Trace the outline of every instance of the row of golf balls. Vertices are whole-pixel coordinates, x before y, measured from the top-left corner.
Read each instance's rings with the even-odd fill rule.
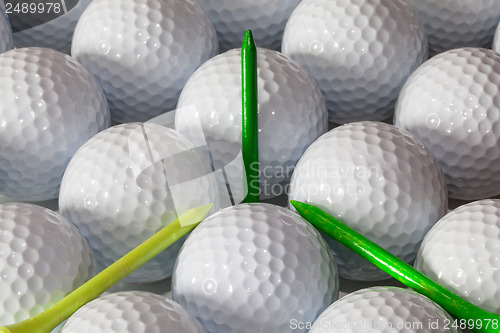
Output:
[[[217,180],[209,176],[191,184],[193,188],[188,191],[185,180],[198,179],[191,174],[206,175],[209,169],[192,145],[175,133],[161,133],[149,125],[129,124],[105,132],[108,137],[101,136],[84,148],[80,158],[88,163],[81,166],[75,162],[73,184],[68,179],[68,204],[75,220],[88,221],[87,237],[96,251],[100,264],[129,248],[134,241],[154,232],[161,224],[163,215],[173,211],[181,212],[199,204],[192,194],[209,189],[203,200],[222,200],[221,193],[215,192]],[[36,127],[30,129],[22,128],[16,119],[8,122],[8,131],[1,136],[7,140],[5,155],[10,168],[8,173],[5,187],[7,193],[26,200],[42,200],[48,188],[57,196],[60,177],[73,153],[91,137],[109,125],[108,102],[113,114],[113,103],[119,104],[130,98],[130,103],[120,104],[117,110],[133,110],[134,103],[154,101],[158,87],[159,74],[150,68],[146,68],[147,77],[156,81],[143,84],[149,88],[149,94],[137,93],[137,86],[127,85],[119,89],[122,95],[114,102],[108,91],[104,96],[98,86],[105,87],[101,80],[98,85],[84,69],[77,73],[81,65],[52,51],[32,49],[28,51],[17,50],[7,52],[5,69],[2,76],[7,76],[5,98],[14,91],[24,91],[25,98],[15,102],[26,109],[28,105],[36,116]],[[299,196],[305,187],[299,187],[295,198],[315,202],[348,220],[377,225],[377,218],[391,220],[390,213],[396,212],[392,217],[393,225],[378,227],[385,230],[381,238],[393,233],[402,241],[393,246],[393,250],[403,247],[401,255],[411,257],[411,248],[420,241],[429,225],[412,226],[410,221],[403,227],[397,225],[397,220],[417,214],[430,215],[431,225],[443,214],[446,198],[442,176],[429,152],[422,152],[421,144],[410,153],[403,153],[394,147],[408,146],[407,142],[415,139],[393,139],[401,136],[395,128],[386,128],[376,123],[355,123],[332,139],[327,136],[322,141],[337,143],[341,149],[334,160],[347,158],[350,164],[330,163],[328,155],[319,153],[325,148],[311,147],[311,161],[302,168],[304,176],[310,179],[304,183],[312,189],[312,195],[326,202],[321,202]],[[498,131],[494,109],[496,105],[495,92],[498,69],[496,54],[485,50],[463,49],[442,54],[438,62],[421,75],[425,78],[437,78],[435,86],[424,84],[422,88],[430,95],[430,103],[436,103],[434,96],[448,96],[454,106],[466,94],[466,111],[450,121],[438,111],[418,116],[420,120],[425,119],[425,134],[436,147],[435,156],[442,154],[441,164],[451,193],[455,196],[469,199],[490,196],[496,187],[495,179],[496,169],[495,135]],[[270,128],[261,131],[269,136],[261,139],[261,166],[263,170],[276,169],[275,184],[287,181],[294,165],[305,149],[326,130],[326,105],[319,92],[320,80],[314,82],[305,70],[284,56],[260,49],[259,64],[265,64],[259,71],[261,116],[276,117],[263,121]],[[239,150],[239,106],[239,52],[235,50],[206,62],[206,72],[191,80],[192,92],[185,88],[186,99],[184,105],[179,101],[182,110],[177,116],[178,129],[189,137],[198,148],[208,145],[212,156],[216,156],[217,170],[223,170],[235,180],[232,193],[242,192],[241,165],[230,165],[237,157]],[[403,31],[403,35],[411,33],[397,25],[411,14],[408,6],[401,5],[404,10],[391,12],[391,17],[398,17],[395,28],[391,20],[384,20],[391,5],[383,3],[376,6],[369,4],[361,6],[364,17],[373,12],[381,12],[381,16],[374,19],[363,32],[369,49],[382,54],[382,59],[350,58],[354,63],[353,72],[359,71],[359,64],[367,65],[388,59],[393,50],[383,51],[386,36],[372,38],[373,31],[386,22],[390,34],[395,36],[397,31]],[[99,21],[110,20],[106,13],[125,11],[132,16],[130,23],[144,25],[144,6],[134,10],[115,2],[99,2],[104,8],[98,8],[83,34],[100,30],[91,28]],[[150,55],[150,49],[135,45],[128,40],[114,40],[110,37],[100,39],[99,49],[105,54],[118,49],[116,57],[127,54],[119,47],[130,48],[140,57]],[[123,222],[112,231],[104,231],[93,219],[98,216],[108,222],[114,222],[117,207],[121,208],[119,216]],[[382,89],[384,98],[396,90],[386,83],[395,80],[389,73],[389,80],[377,72],[367,76],[380,78],[382,84],[372,86]],[[339,259],[340,272],[352,271],[354,277],[365,275],[374,278],[372,267],[365,269],[362,264],[344,269]],[[420,62],[424,60],[425,49],[421,29],[416,47],[406,45],[405,52],[417,54]],[[368,154],[382,160],[398,161],[399,172],[395,172],[386,164],[379,165],[372,162],[360,164]],[[93,105],[83,112],[87,118],[83,122],[80,116],[71,115],[61,122],[60,118],[67,110],[83,105]],[[449,76],[461,85],[451,95],[437,90]],[[429,201],[422,200],[414,207],[409,193],[413,186],[420,188],[421,196],[432,197]],[[125,67],[119,66],[120,75],[131,77],[130,68],[134,68],[134,59],[124,56]],[[442,132],[432,132],[444,125],[446,133],[451,132],[461,140],[454,141],[449,137],[442,139]],[[61,146],[61,132],[68,136],[68,146],[75,147],[69,156],[65,155],[69,148]],[[160,37],[141,41],[153,49],[164,40]],[[57,124],[53,133],[44,132],[39,136],[37,125],[46,128],[48,124]],[[351,14],[353,4],[339,2],[344,14]],[[107,74],[114,69],[108,64],[94,72]],[[200,120],[203,135],[192,125],[197,116]],[[159,148],[159,138],[166,138],[173,144]],[[336,180],[351,173],[354,180],[341,183]],[[40,170],[57,170],[55,177],[40,174]],[[338,196],[345,193],[344,207],[336,206]],[[344,152],[346,143],[354,148],[361,146],[361,151]],[[263,186],[273,186],[273,177],[264,177]],[[39,197],[22,198],[22,187],[30,189],[25,192]],[[206,103],[214,103],[227,114],[215,112],[218,108],[208,108]],[[390,132],[390,143],[382,143],[383,132]],[[19,116],[24,121],[30,121],[31,112],[24,112]],[[193,35],[187,32],[179,38],[194,42]],[[131,25],[113,22],[112,26],[125,29]],[[326,44],[316,43],[312,49],[321,51]],[[231,98],[216,100],[215,96],[222,96],[229,91]],[[49,73],[49,80],[39,80],[42,72]],[[33,88],[25,83],[39,82],[41,88]],[[297,110],[296,113],[275,112],[282,109]],[[47,101],[56,103],[57,107],[47,109]],[[142,225],[133,223],[129,217],[144,221]],[[149,63],[159,62],[154,55],[147,59]],[[407,90],[417,95],[423,94],[416,88]],[[388,197],[383,210],[377,204]],[[475,130],[480,127],[489,135],[482,135]],[[415,179],[409,179],[410,170],[415,170]],[[463,118],[468,126],[464,128],[458,121]],[[101,65],[107,62],[93,59],[94,64]],[[79,124],[84,130],[76,130],[72,123]],[[365,28],[362,17],[355,20]],[[451,163],[450,172],[446,173],[446,163]],[[181,152],[182,158],[168,158]],[[176,170],[171,173],[162,173],[158,170]],[[452,81],[443,91],[451,91]],[[321,6],[313,13],[326,11]],[[356,52],[367,46],[360,43]],[[332,179],[331,183],[326,182],[324,174]],[[383,104],[375,92],[377,104]],[[130,166],[125,173],[121,171],[126,165]],[[14,158],[18,152],[22,152],[19,159]],[[413,241],[404,243],[405,236]],[[325,166],[332,165],[335,169],[329,170]],[[50,163],[60,160],[56,167]],[[185,166],[202,165],[191,169]],[[20,68],[25,69],[25,73],[20,75]],[[415,156],[424,160],[417,163]],[[443,71],[434,73],[434,67]],[[460,183],[453,185],[454,177]],[[410,233],[401,235],[401,229]],[[363,103],[361,108],[371,109]],[[412,57],[405,53],[403,59]],[[408,111],[412,117],[416,111]],[[11,111],[7,119],[14,117]],[[165,166],[173,162],[173,168]],[[384,179],[376,183],[382,174]],[[26,181],[25,175],[33,177]],[[70,75],[63,72],[73,70]],[[124,188],[132,191],[123,193]],[[111,43],[118,42],[118,48]],[[139,79],[139,86],[145,81]],[[489,187],[488,181],[495,184]],[[363,101],[371,99],[364,96]],[[314,158],[320,158],[316,164]]]

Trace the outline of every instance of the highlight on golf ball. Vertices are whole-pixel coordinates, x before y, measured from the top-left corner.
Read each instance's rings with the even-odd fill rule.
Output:
[[[100,332],[286,333],[305,332],[455,332],[471,330],[496,333],[500,325],[500,11],[500,0],[0,0],[0,331],[13,333]],[[403,287],[422,272],[428,279],[420,294]],[[345,247],[359,250],[360,234],[387,250],[364,241],[366,253],[376,253],[369,261]],[[463,298],[451,300],[431,292],[434,282]],[[388,253],[395,255],[388,266],[372,264]],[[134,271],[122,267],[152,258]],[[406,279],[396,276],[402,267],[408,268]],[[331,224],[322,229],[319,220]],[[457,303],[466,310],[455,312]]]

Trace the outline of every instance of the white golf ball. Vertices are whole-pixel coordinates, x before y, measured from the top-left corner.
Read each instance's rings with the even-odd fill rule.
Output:
[[[395,125],[409,131],[421,140],[436,157],[445,175],[450,197],[468,200],[485,198],[500,194],[500,98],[498,98],[500,83],[500,55],[490,50],[475,48],[461,48],[447,51],[433,57],[416,70],[404,85],[397,103],[394,120]]]
[[[173,130],[159,125],[148,123],[129,123],[109,128],[93,137],[78,150],[68,166],[62,181],[59,199],[59,207],[62,215],[75,224],[88,240],[95,253],[99,270],[105,268],[190,209],[211,203],[215,204],[214,210],[217,210],[217,187],[211,168],[202,153],[196,150],[191,142]],[[178,241],[126,278],[127,282],[150,282],[160,280],[170,276],[182,241]]]
[[[500,200],[485,199],[460,206],[443,217],[429,232],[423,241],[415,262],[415,267],[433,280],[472,303],[500,315]]]
[[[327,130],[328,123],[326,106],[320,90],[308,73],[293,61],[276,51],[258,48],[257,52],[258,80],[259,166],[260,181],[260,199],[275,197],[285,192],[296,163],[307,147]],[[229,175],[232,194],[234,198],[242,199],[244,195],[243,164],[237,157],[241,153],[242,101],[241,70],[241,49],[234,49],[217,56],[204,63],[189,80],[183,90],[177,107],[175,123],[176,129],[194,141],[201,137],[207,143],[215,169],[225,169]],[[234,200],[238,204],[242,200]]]
[[[465,47],[481,47],[490,48],[496,27],[500,20],[500,2],[493,0],[407,0],[416,10],[424,26],[428,39],[431,54],[436,54],[451,49]]]
[[[8,325],[31,317],[48,308],[93,276],[95,272],[95,260],[90,246],[74,225],[55,212],[39,206],[22,203],[0,204],[0,325]]]
[[[73,38],[72,55],[94,74],[104,89],[109,102],[113,120],[117,122],[145,121],[175,108],[180,92],[188,79],[202,63],[217,54],[218,44],[214,27],[203,9],[196,0],[94,0],[83,13],[77,25]]]
[[[222,1],[200,0],[200,4],[205,10],[214,24],[218,37],[220,50],[225,51],[235,48],[240,48],[243,42],[243,38],[247,29],[251,30],[257,46],[280,51],[283,32],[286,24],[293,10],[301,0],[254,0]]]
[[[14,47],[11,27],[7,16],[5,11],[5,7],[3,2],[4,1],[0,0],[0,53],[10,50]]]
[[[378,332],[391,333],[403,332],[407,333],[440,332],[462,332],[453,327],[454,320],[442,307],[423,296],[409,289],[404,289],[396,287],[370,287],[372,288],[361,289],[345,296],[332,304],[315,321],[309,333],[343,332],[348,333],[374,333]]]
[[[153,333],[165,332],[180,333],[207,333],[195,317],[190,314],[177,303],[162,296],[148,292],[134,291],[123,291],[106,295],[92,301],[81,308],[71,316],[61,329],[59,333],[79,333],[83,332],[104,333],[140,333],[144,332]]]
[[[413,261],[423,238],[427,231],[447,212],[447,192],[443,174],[436,159],[423,144],[409,133],[389,124],[367,121],[347,124],[336,128],[324,135],[311,145],[299,161],[292,177],[289,199],[312,203],[322,208],[368,238],[408,263]],[[327,241],[334,252],[338,266],[340,275],[348,279],[372,281],[386,279],[390,276],[328,236]]]
[[[343,123],[364,120],[383,120],[391,116],[400,89],[407,78],[427,57],[427,40],[425,36],[424,29],[412,7],[405,0],[335,0],[303,0],[295,9],[286,26],[283,38],[282,52],[298,62],[315,78],[325,97],[329,113],[329,121],[336,123]]]
[[[51,48],[66,53],[70,52],[73,33],[78,20],[83,12],[93,0],[67,0],[63,1],[7,1],[7,7],[9,10],[9,17],[14,33],[14,43],[16,47],[42,47]]]
[[[305,330],[291,330],[290,320],[313,321],[338,295],[338,282],[337,271],[334,260],[323,238],[311,225],[296,214],[284,208],[268,204],[240,204],[222,210],[205,219],[191,234],[184,244],[177,260],[172,281],[172,293],[175,300],[201,321],[208,332],[226,333],[231,332],[305,332]]]
[[[62,176],[70,159],[80,146],[95,134],[109,126],[110,118],[109,110],[103,91],[91,73],[69,56],[51,49],[33,47],[29,48],[14,49],[0,54],[0,76],[2,80],[0,87],[0,193],[17,200],[26,201],[39,201],[57,198]]]

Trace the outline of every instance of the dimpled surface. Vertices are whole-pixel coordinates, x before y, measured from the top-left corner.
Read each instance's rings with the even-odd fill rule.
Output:
[[[273,197],[283,193],[296,163],[305,150],[314,140],[327,131],[327,112],[324,100],[318,87],[309,74],[292,60],[275,51],[257,48],[258,77],[259,156],[261,185],[260,189],[261,199]],[[241,80],[241,49],[226,52],[206,62],[188,81],[179,99],[175,122],[176,129],[189,138],[198,138],[199,124],[203,130],[202,135],[208,144],[216,170],[226,166],[241,152],[242,95]],[[241,178],[243,165],[239,164],[236,168],[226,170],[240,180],[232,191],[242,191],[243,183]]]
[[[83,332],[106,333],[121,333],[125,332],[132,333],[159,333],[163,332],[182,333],[206,333],[206,331],[196,319],[178,304],[162,296],[148,292],[132,291],[122,291],[97,298],[84,306],[71,316],[60,331],[62,333],[79,333]]]
[[[72,8],[66,13],[50,21],[25,30],[17,31],[13,35],[15,47],[31,47],[33,46],[51,48],[66,53],[70,53],[73,34],[78,20],[86,8],[94,0],[79,0],[76,6]],[[19,18],[24,18],[29,21],[31,15],[18,15]],[[46,11],[49,10],[47,5]]]
[[[112,127],[89,140],[75,155],[68,166],[63,178],[59,199],[59,207],[62,214],[77,226],[89,242],[95,253],[99,269],[106,267],[134,248],[169,223],[188,210],[205,204],[216,203],[216,188],[215,179],[207,162],[188,140],[175,131],[159,125],[147,123],[129,123]],[[149,282],[163,279],[171,275],[175,260],[182,242],[178,241],[126,278],[129,282]]]
[[[200,4],[205,10],[214,24],[218,36],[220,51],[226,51],[233,48],[240,48],[242,44],[246,29],[251,29],[256,44],[260,47],[276,50],[280,50],[283,33],[286,23],[294,9],[301,0],[254,0],[222,1],[200,0]]]
[[[436,156],[445,175],[450,197],[469,200],[485,198],[500,194],[500,151],[499,147],[500,133],[500,56],[491,50],[474,48],[463,48],[444,52],[427,61],[409,78],[402,90],[396,108],[394,122],[396,126],[408,130],[420,139]]]
[[[0,1],[0,53],[2,53],[11,49],[14,47],[13,42],[13,37],[11,28],[6,14],[5,13],[5,7],[3,1]]]
[[[414,266],[430,278],[471,302],[487,310],[500,314],[500,200],[485,199],[460,206],[446,215],[431,229],[423,241]]]
[[[332,130],[314,142],[299,161],[292,177],[289,199],[313,203],[322,208],[368,238],[408,263],[412,261],[424,236],[434,223],[446,213],[447,205],[447,193],[443,175],[436,160],[420,141],[407,132],[389,124],[365,121],[343,125]],[[328,236],[327,241],[334,252],[341,276],[355,280],[379,280],[389,278],[387,274]]]
[[[490,47],[494,35],[495,29],[500,20],[500,2],[496,0],[407,0],[415,9],[420,17],[425,29],[428,39],[431,53],[436,54],[451,49],[463,47]]]
[[[362,120],[383,120],[391,116],[400,89],[406,79],[427,57],[427,42],[423,27],[411,6],[402,0],[304,0],[296,7],[287,24],[283,37],[282,52],[298,62],[315,78],[325,97],[329,113],[329,120],[336,123],[343,123]]]
[[[290,329],[290,320],[313,321],[338,295],[338,282],[337,271],[334,260],[323,238],[310,224],[294,213],[284,208],[268,204],[241,204],[219,211],[202,222],[187,239],[177,259],[172,282],[172,290],[174,299],[202,322],[207,331],[220,333],[237,332],[305,332]]]
[[[347,295],[329,306],[318,318],[309,332],[314,333],[340,332],[365,333],[390,333],[403,332],[407,333],[418,332],[460,332],[455,328],[451,327],[454,319],[438,305],[427,298],[411,290],[394,287],[372,287],[370,288],[362,289]]]
[[[218,44],[215,30],[212,23],[196,0],[94,0],[81,17],[77,25],[73,38],[72,55],[92,72],[101,84],[109,101],[113,119],[117,122],[144,121],[175,108],[179,94],[187,80],[202,63],[217,54]]]
[[[104,93],[95,79],[86,69],[69,56],[51,49],[33,47],[10,50],[0,55],[0,76],[2,80],[0,87],[0,192],[16,200],[29,201],[39,201],[57,198],[62,175],[70,159],[80,146],[95,134],[109,126],[110,114]]]
[[[24,203],[0,204],[0,325],[8,325],[28,318],[45,310],[93,276],[95,269],[95,260],[89,245],[83,236],[78,232],[77,228],[57,213],[42,207]]]

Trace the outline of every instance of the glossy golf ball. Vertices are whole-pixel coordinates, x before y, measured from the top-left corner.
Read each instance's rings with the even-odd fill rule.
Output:
[[[5,7],[2,1],[0,1],[0,53],[10,50],[14,47],[11,27],[7,16],[5,13]]]
[[[460,206],[443,217],[429,232],[423,241],[415,263],[415,267],[433,280],[472,303],[492,312],[500,314],[500,200],[485,199]]]
[[[281,42],[285,26],[292,12],[301,0],[265,0],[221,1],[199,0],[200,4],[205,10],[214,24],[219,42],[220,51],[226,51],[230,49],[241,47],[246,30],[251,29],[255,42],[259,47],[271,49],[279,51],[281,48]]]
[[[396,287],[370,287],[372,288],[361,289],[345,296],[332,304],[317,318],[309,332],[314,333],[340,332],[353,333],[359,333],[363,332],[372,333],[378,332],[391,333],[404,332],[408,333],[417,332],[461,332],[453,326],[454,320],[447,312],[438,305],[427,298],[409,289],[404,289]]]
[[[72,55],[95,75],[105,92],[109,102],[113,120],[120,123],[134,121],[145,121],[175,108],[180,92],[188,79],[199,66],[218,53],[218,43],[214,27],[203,9],[196,0],[94,0],[83,13],[77,25],[73,38]]]
[[[0,193],[19,201],[39,201],[57,198],[62,176],[70,159],[80,146],[95,134],[109,126],[110,116],[107,102],[101,87],[89,71],[71,57],[54,50],[36,47],[15,49],[0,54],[0,76],[2,80],[0,87]]]
[[[283,38],[282,52],[302,65],[316,80],[324,95],[329,112],[329,121],[340,124],[354,121],[369,120],[383,120],[391,116],[400,89],[407,78],[427,57],[427,41],[422,24],[411,6],[405,0],[335,0],[304,0],[294,10],[286,26]]]
[[[408,2],[415,8],[424,26],[428,39],[431,54],[436,54],[451,49],[465,47],[481,47],[490,48],[497,24],[500,22],[500,2],[493,0],[409,0]]]
[[[421,241],[428,230],[447,212],[447,193],[444,178],[437,161],[429,150],[425,148],[422,142],[409,133],[389,124],[365,121],[347,124],[336,128],[324,135],[311,145],[299,161],[292,177],[289,199],[315,204],[406,262],[413,262]],[[328,236],[327,241],[335,255],[340,275],[348,279],[371,281],[386,279],[390,276]]]
[[[259,165],[250,167],[259,168],[261,199],[274,197],[286,192],[290,178],[296,163],[307,147],[327,130],[328,123],[325,102],[317,85],[306,71],[289,58],[276,51],[257,48],[259,152]],[[208,146],[216,170],[224,169],[231,179],[229,183],[234,198],[243,198],[244,185],[242,161],[237,159],[242,149],[241,129],[242,125],[241,49],[234,49],[217,56],[206,62],[189,80],[183,90],[177,107],[175,123],[176,129],[194,141],[202,139]]]
[[[338,282],[337,271],[334,260],[322,236],[307,222],[287,209],[269,204],[240,204],[222,210],[205,219],[191,234],[184,244],[177,260],[172,281],[172,291],[174,299],[202,322],[207,331],[223,333],[234,332],[305,332],[305,330],[292,330],[289,323],[293,319],[300,321],[313,321],[338,296]]]
[[[468,200],[486,198],[500,194],[500,99],[498,98],[500,82],[500,55],[490,50],[475,48],[463,48],[446,51],[432,58],[415,71],[405,84],[398,99],[394,120],[395,125],[409,131],[421,140],[436,157],[445,175],[450,197]]]
[[[69,222],[56,212],[34,205],[22,203],[0,204],[0,325],[8,325],[31,317],[48,308],[93,276],[95,269],[95,260],[90,246],[74,225]]]
[[[70,53],[72,38],[76,24],[82,13],[93,0],[67,0],[63,1],[9,1],[8,5],[10,22],[14,33],[14,43],[16,47],[42,47],[51,48],[66,53]]]
[[[112,127],[96,135],[81,147],[72,159],[63,177],[59,199],[59,207],[62,215],[75,224],[88,240],[95,253],[99,271],[108,266],[190,209],[211,203],[215,204],[214,210],[217,210],[217,187],[210,166],[203,155],[195,149],[192,143],[175,131],[157,124],[145,123],[129,123]],[[178,241],[126,278],[127,282],[151,282],[163,279],[171,275],[175,259],[183,241]]]
[[[206,333],[206,331],[197,320],[177,303],[162,296],[148,292],[132,291],[123,291],[100,297],[85,305],[69,318],[60,331],[62,333],[78,333],[83,332],[106,333],[121,333],[125,332],[134,333],[150,332],[195,333]]]

